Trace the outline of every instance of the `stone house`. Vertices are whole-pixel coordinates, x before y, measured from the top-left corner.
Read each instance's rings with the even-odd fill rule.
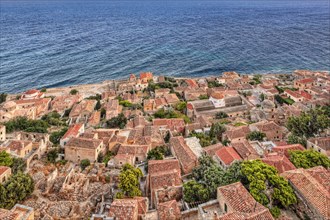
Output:
[[[60,143],[61,147],[64,147],[69,140],[74,137],[78,137],[83,133],[85,132],[85,128],[84,124],[80,123],[76,124],[71,125],[67,131],[60,140]]]
[[[133,197],[135,198],[115,199],[111,204],[110,209],[108,215],[110,217],[117,220],[138,220],[143,219],[144,215],[146,214],[148,210],[149,202],[147,198],[143,197]]]
[[[0,166],[0,184],[4,184],[10,177],[12,173],[11,170],[11,168],[6,166]]]
[[[273,121],[261,121],[250,125],[249,127],[251,131],[258,131],[266,134],[267,139],[270,140],[281,140],[285,137],[286,131],[285,133],[284,127],[280,126]]]
[[[79,94],[75,94],[77,95],[70,95],[56,96],[51,102],[51,110],[54,111],[55,111],[62,115],[63,113],[64,115],[65,110],[72,108],[73,105],[80,102],[82,100],[82,96]]]
[[[232,165],[233,163],[237,161],[241,161],[242,159],[240,156],[233,147],[222,147],[224,148],[220,148],[217,152],[216,150],[215,157],[216,161],[220,164],[221,167],[225,169]]]
[[[308,169],[304,169],[302,168],[294,170],[287,171],[281,174],[283,177],[287,179],[294,189],[299,200],[303,201],[306,211],[305,212],[310,219],[323,220],[330,219],[330,214],[329,210],[330,208],[330,190],[329,192],[330,175],[329,171],[323,167],[319,166]]]
[[[274,219],[268,209],[256,201],[240,182],[239,182],[224,186],[218,188],[217,193],[217,199],[219,203],[220,209],[223,213],[223,215],[217,217],[218,220],[233,219],[241,220],[246,219],[263,219],[272,220]]]
[[[91,115],[94,111],[95,106],[97,102],[96,100],[83,100],[79,103],[74,105],[69,115],[69,117],[71,120],[71,122],[76,123],[80,121],[81,121],[85,122]]]
[[[65,147],[65,160],[68,160],[73,162],[78,163],[82,160],[87,159],[91,162],[93,162],[97,161],[97,158],[100,153],[104,154],[106,149],[105,148],[102,140],[96,139],[83,138],[79,138],[73,137],[67,143]]]
[[[11,210],[3,209],[0,208],[0,219],[7,220],[34,220],[34,209],[30,207],[24,205],[18,204],[16,204]]]
[[[312,149],[317,151],[321,153],[322,153],[330,158],[330,137],[318,137],[316,138],[311,138],[307,140],[307,147],[308,149]]]
[[[163,160],[148,160],[148,173],[147,182],[146,187],[147,185],[147,190],[151,199],[151,206],[157,208],[159,204],[173,200],[179,201],[182,197],[182,187],[181,172],[179,162],[177,159],[167,159]]]
[[[296,88],[300,90],[303,90],[311,88],[314,84],[314,81],[316,81],[312,78],[306,78],[302,79],[299,79],[294,81],[294,88]]]
[[[182,136],[176,136],[178,137],[173,137],[170,139],[170,143],[172,155],[173,155],[178,158],[182,170],[184,174],[192,173],[193,168],[197,167],[199,162],[197,157],[194,153],[189,147]]]

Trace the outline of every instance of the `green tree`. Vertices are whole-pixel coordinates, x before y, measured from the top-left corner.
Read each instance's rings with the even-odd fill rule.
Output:
[[[207,187],[206,187],[202,184],[199,183],[194,180],[192,180],[183,184],[183,188],[184,200],[189,203],[195,202],[208,201],[210,198],[210,193]]]
[[[43,88],[39,91],[45,93],[47,90],[47,88]]]
[[[199,96],[200,101],[201,100],[208,99],[209,98],[207,94],[203,94]]]
[[[49,125],[46,121],[40,120],[34,120],[28,119],[25,117],[17,117],[13,119],[12,119],[5,123],[6,129],[6,131],[10,133],[10,132],[22,130],[28,132],[34,132],[43,133],[47,133],[47,128],[48,130]]]
[[[206,147],[216,143],[216,140],[213,136],[213,138],[209,135],[204,134],[206,133],[200,133],[192,132],[190,135],[190,136],[195,137],[197,137],[199,140],[202,147]]]
[[[213,123],[210,130],[210,136],[213,138],[217,138],[217,140],[221,141],[222,139],[222,135],[226,130],[225,126],[219,122],[215,123]]]
[[[1,191],[5,191],[6,191],[5,200],[5,202],[0,204],[0,208],[1,207],[9,209],[13,207],[16,203],[22,201],[33,192],[34,188],[34,183],[32,177],[28,174],[23,174],[22,172],[18,172],[17,174],[12,175],[10,179],[6,182],[4,186],[5,190],[2,187]]]
[[[80,166],[83,171],[86,167],[90,166],[90,161],[88,159],[84,159],[82,160],[81,161]]]
[[[126,126],[127,120],[127,119],[123,113],[121,113],[116,117],[114,117],[107,121],[106,123],[108,128],[118,128],[122,129]]]
[[[61,116],[58,112],[54,111],[42,116],[41,120],[42,120],[46,121],[49,125],[60,126],[67,124],[59,118],[61,118]]]
[[[141,190],[139,188],[139,180],[141,176],[142,178],[142,171],[138,168],[136,168],[128,164],[125,164],[122,168],[119,177],[119,188],[124,196],[131,197],[137,196],[141,196],[142,194]]]
[[[0,104],[6,101],[7,95],[6,93],[1,93],[0,96]]]
[[[292,134],[296,136],[308,138],[313,137],[321,133],[326,129],[330,127],[330,119],[326,114],[325,112],[318,108],[314,108],[316,109],[310,109],[312,110],[306,112],[302,112],[300,116],[295,116],[289,117],[289,118],[287,122],[287,127]]]
[[[57,148],[54,148],[50,150],[47,154],[47,160],[51,163],[55,163],[57,158],[58,158],[58,153],[59,153]]]
[[[74,89],[73,88],[70,92],[71,95],[75,95],[78,94],[78,90]]]
[[[0,154],[0,166],[8,166],[8,167],[12,166],[13,162],[13,160],[10,154],[5,151],[1,151]]]
[[[101,107],[101,105],[100,100],[97,100],[97,102],[95,106],[95,110],[99,110]]]
[[[292,134],[291,133],[288,137],[288,141],[286,141],[290,144],[300,144],[305,147],[307,146],[307,142],[306,138],[297,136]]]
[[[273,207],[269,209],[271,213],[274,218],[278,218],[281,214],[281,210],[276,206]]]
[[[50,136],[50,141],[54,144],[59,144],[60,142],[60,140],[64,135],[67,131],[69,129],[66,127],[64,128],[63,128],[59,131],[52,132]]]
[[[259,160],[251,160],[242,162],[241,166],[241,170],[242,174],[246,180],[250,194],[261,204],[270,208],[277,204],[279,204],[284,207],[286,207],[297,202],[297,199],[292,188],[289,184],[287,180],[280,176],[275,168],[271,166],[266,164]]]
[[[248,140],[257,141],[262,141],[266,136],[266,134],[259,131],[253,131],[249,133],[246,137]]]
[[[217,112],[215,116],[216,119],[220,119],[227,118],[229,117],[227,113],[223,112]]]
[[[298,168],[309,168],[317,166],[322,166],[326,168],[330,168],[330,160],[327,156],[323,154],[318,152],[311,149],[312,150],[306,150],[302,151],[296,150],[298,151],[289,151],[290,158],[289,158],[292,163]]]
[[[26,169],[27,164],[26,163],[24,159],[20,158],[13,158],[13,164],[11,165],[12,173],[15,174],[19,172],[24,172]]]
[[[187,106],[187,102],[183,101],[180,102],[175,105],[175,108],[176,110],[182,112],[180,113],[184,113],[184,112]]]

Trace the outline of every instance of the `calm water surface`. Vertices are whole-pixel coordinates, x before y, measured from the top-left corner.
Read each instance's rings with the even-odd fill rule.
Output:
[[[330,70],[330,9],[328,0],[306,0],[294,1],[290,0],[228,1],[145,1],[141,0],[131,1],[14,1],[1,1],[0,6],[0,92],[19,92],[31,88],[53,87],[83,83],[99,82],[108,79],[124,78],[130,73],[137,73],[141,71],[151,71],[158,75],[191,76],[217,75],[225,71],[234,70],[241,73],[254,73],[289,72],[295,69]]]

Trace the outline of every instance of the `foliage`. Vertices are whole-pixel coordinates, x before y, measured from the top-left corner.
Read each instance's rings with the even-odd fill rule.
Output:
[[[160,109],[154,113],[154,117],[157,118],[180,118],[185,119],[183,120],[187,123],[191,122],[190,121],[189,117],[179,112],[171,110],[164,110],[163,108],[161,109]]]
[[[330,159],[325,155],[319,152],[315,151],[311,149],[312,150],[306,150],[302,151],[296,150],[298,151],[289,151],[290,158],[289,158],[292,163],[298,168],[309,168],[317,166],[322,166],[326,168],[330,168]]]
[[[105,108],[101,108],[100,118],[101,116],[101,118],[105,118],[106,116],[106,109]]]
[[[45,93],[47,90],[47,88],[43,88],[39,91]]]
[[[225,126],[219,122],[215,123],[213,123],[210,130],[210,136],[213,138],[217,138],[217,140],[221,141],[222,139],[222,135],[226,130]]]
[[[8,166],[8,167],[12,166],[13,162],[13,160],[10,154],[5,151],[1,151],[0,154],[0,166]]]
[[[229,117],[227,113],[223,112],[217,112],[215,116],[216,119],[220,119],[227,118]]]
[[[199,96],[200,101],[201,100],[208,99],[209,98],[207,94],[203,94]]]
[[[66,124],[66,123],[61,120],[61,115],[55,111],[54,111],[52,112],[51,112],[47,114],[42,116],[41,119],[41,120],[45,121],[50,125],[58,126],[62,126]]]
[[[288,121],[287,122],[287,127],[292,134],[296,136],[303,137],[307,138],[312,137],[321,133],[326,129],[330,127],[330,119],[321,108],[316,108],[310,110],[306,112],[302,112],[300,116],[295,116],[289,117]]]
[[[119,187],[124,196],[132,197],[137,196],[141,196],[142,194],[141,190],[139,188],[139,178],[143,176],[142,171],[138,168],[136,168],[128,164],[125,164],[122,168],[119,177]]]
[[[263,93],[262,92],[259,96],[259,100],[262,102],[263,101],[268,97]]]
[[[6,101],[7,95],[6,93],[1,93],[0,96],[0,104]]]
[[[288,137],[288,144],[300,144],[305,147],[307,146],[307,142],[306,138],[297,136],[292,134],[291,133]]]
[[[199,183],[194,180],[192,180],[183,184],[183,188],[184,200],[189,203],[199,201],[208,201],[210,198],[210,193],[208,189],[204,185]]]
[[[162,160],[166,154],[167,157],[169,154],[169,149],[165,146],[159,146],[149,151],[147,155],[147,160]]]
[[[12,173],[15,174],[19,172],[24,172],[26,169],[27,164],[26,163],[24,159],[22,158],[15,158],[14,156],[13,160],[13,164],[11,165]]]
[[[68,108],[70,109],[66,109],[64,112],[63,117],[68,117],[72,109],[73,108]]]
[[[283,98],[283,97],[279,95],[276,95],[274,96],[276,101],[280,104],[281,104],[281,105],[285,103],[289,105],[292,105],[294,102],[295,101],[290,98]]]
[[[248,140],[255,141],[262,141],[266,136],[266,134],[259,131],[253,131],[249,133],[246,137]]]
[[[206,133],[200,133],[192,132],[191,135],[193,137],[197,137],[199,140],[202,147],[210,146],[211,145],[216,143],[216,140],[213,136],[213,138],[209,135],[204,134]]]
[[[28,119],[25,117],[17,117],[13,119],[12,119],[5,123],[6,129],[6,131],[10,133],[11,132],[21,130],[28,132],[34,132],[43,133],[47,133],[47,128],[49,127],[48,123],[42,120],[34,120]]]
[[[98,99],[94,109],[97,110],[99,110],[101,107],[100,99],[99,101]]]
[[[279,204],[286,207],[297,202],[297,199],[292,188],[289,184],[287,180],[280,176],[275,168],[271,166],[266,164],[259,160],[250,160],[242,162],[241,166],[241,170],[242,174],[247,181],[248,188],[251,195],[260,203],[265,206],[273,207],[273,204]]]
[[[245,123],[241,122],[237,122],[233,125],[236,127],[247,125]]]
[[[183,101],[180,102],[175,105],[175,108],[176,110],[182,112],[180,113],[184,113],[184,112],[187,106],[187,102]]]
[[[57,148],[54,148],[50,150],[47,154],[47,160],[51,163],[55,163],[57,158],[58,158],[58,153],[59,153]]]
[[[173,88],[178,86],[179,85],[175,82],[174,82],[167,81],[158,83],[150,82],[148,83],[148,87],[145,89],[150,92],[155,92],[156,89],[165,88],[169,88],[172,92],[173,90]]]
[[[84,159],[82,160],[81,161],[80,166],[83,171],[86,167],[90,166],[90,161],[88,159]]]
[[[269,209],[270,211],[270,212],[274,218],[278,218],[281,214],[281,210],[276,206],[273,207]]]
[[[223,87],[223,84],[222,84],[217,81],[209,81],[208,84],[209,89],[210,88],[219,87]]]
[[[103,164],[104,162],[106,166],[107,165],[109,160],[110,160],[113,155],[114,154],[110,151],[107,151],[103,158]]]
[[[261,84],[262,83],[261,80],[262,76],[260,75],[253,75],[255,76],[251,79],[253,80],[255,84]]]
[[[54,144],[59,144],[60,142],[60,140],[64,135],[67,131],[69,129],[66,127],[64,128],[63,128],[59,131],[52,132],[50,135],[50,141]]]
[[[34,183],[32,177],[28,174],[23,174],[22,172],[18,172],[18,173],[11,176],[11,177],[4,185],[0,184],[0,208],[4,208],[9,209],[11,208],[17,203],[24,200],[27,196],[31,195],[34,189]]]
[[[119,101],[119,104],[125,107],[131,107],[133,104],[127,100],[121,100],[123,101]]]
[[[102,98],[101,94],[97,94],[94,96],[90,96],[85,99],[88,99],[93,100],[97,100],[98,101],[102,99]]]
[[[78,90],[74,89],[73,88],[70,92],[71,95],[75,95],[78,94]]]
[[[127,119],[123,113],[121,113],[116,117],[114,117],[107,121],[106,122],[107,127],[110,128],[118,128],[122,129],[126,126],[127,120]]]
[[[221,186],[230,184],[236,182],[240,180],[242,176],[241,171],[240,172],[241,167],[239,163],[235,163],[225,171],[212,160],[212,158],[206,155],[202,155],[199,159],[200,166],[196,167],[193,171],[192,174],[195,180],[199,183],[201,183],[206,186],[209,191],[210,195],[210,197],[215,198],[216,198],[216,192],[218,187]]]

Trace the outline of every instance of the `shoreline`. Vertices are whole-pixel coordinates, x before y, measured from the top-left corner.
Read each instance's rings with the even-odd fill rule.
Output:
[[[71,89],[84,90],[91,90],[95,93],[91,92],[91,94],[95,94],[99,92],[102,92],[108,86],[112,83],[116,82],[120,83],[121,82],[123,83],[128,80],[130,74],[127,74],[126,78],[123,77],[121,78],[110,80],[109,79],[102,81],[91,83],[87,83],[75,84],[57,87],[31,87],[26,90],[19,92],[15,93],[5,93],[7,94],[9,99],[14,99],[17,95],[21,95],[22,94],[26,91],[32,89],[39,89],[46,88],[47,90],[46,94],[50,96],[55,95],[61,95],[57,93],[68,93]],[[160,75],[155,74],[154,76],[158,76],[156,77],[162,76],[169,77],[173,78],[177,80],[184,79],[204,79],[220,77],[224,74],[222,73],[218,75],[206,75],[199,77],[192,76],[190,77],[184,77],[186,76],[181,77],[168,75],[164,74]],[[247,75],[253,77],[251,76],[259,75],[272,77],[273,76],[294,74],[295,70],[288,73],[281,72],[275,73],[237,73],[240,75]],[[328,72],[330,75],[330,71],[326,70],[307,70],[309,71],[324,72]],[[95,90],[95,89],[100,89],[96,91]],[[4,93],[6,92],[0,92],[0,93]],[[84,92],[87,93],[89,92]]]

